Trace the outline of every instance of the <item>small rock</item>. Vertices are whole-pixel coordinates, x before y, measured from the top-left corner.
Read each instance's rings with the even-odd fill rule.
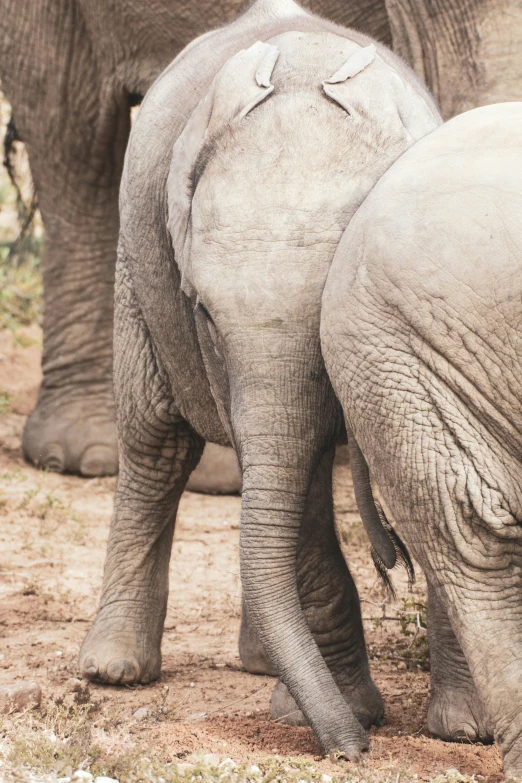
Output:
[[[40,705],[41,699],[41,688],[37,683],[31,682],[17,682],[0,686],[0,713],[6,714],[13,712],[21,711],[29,707],[36,707]]]
[[[261,774],[261,769],[256,765],[252,765],[248,768],[248,772],[251,774]]]
[[[79,692],[82,688],[82,682],[78,678],[72,677],[67,680],[66,687],[68,692],[74,692],[72,693]]]
[[[204,754],[201,759],[201,763],[208,767],[214,767],[218,765],[220,760],[218,754]]]
[[[93,775],[89,772],[85,770],[78,769],[72,774],[72,779],[77,781],[81,781],[81,783],[92,783],[93,779]]]
[[[333,780],[332,777],[326,774],[322,774],[321,778],[320,779],[320,783],[332,783]]]
[[[397,668],[398,671],[406,671],[408,667],[407,666],[406,662],[402,661],[398,663]]]
[[[85,704],[89,702],[90,698],[90,692],[88,682],[79,680],[79,679],[72,677],[67,681],[66,686],[68,692],[74,694],[74,701],[78,704]]]
[[[104,776],[99,776],[94,779],[94,783],[119,783],[119,780]]]
[[[133,713],[132,717],[136,719],[137,720],[143,720],[149,716],[149,709],[144,706],[139,708]]]

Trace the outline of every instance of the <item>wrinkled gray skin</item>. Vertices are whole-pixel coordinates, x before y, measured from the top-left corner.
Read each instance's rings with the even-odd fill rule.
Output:
[[[365,37],[308,15],[290,0],[258,0],[240,20],[190,45],[165,72],[146,97],[131,134],[121,192],[121,228],[115,302],[115,385],[118,419],[120,469],[99,613],[81,649],[82,673],[109,682],[147,682],[160,674],[160,647],[168,590],[168,565],[178,499],[206,440],[237,448],[243,475],[240,552],[242,580],[248,613],[271,662],[326,749],[356,756],[367,742],[363,727],[382,718],[382,701],[369,676],[357,594],[336,539],[333,522],[331,477],[334,448],[341,426],[340,412],[324,367],[318,340],[321,292],[337,244],[354,211],[383,172],[412,143],[441,122],[431,98],[409,70],[382,46],[376,52]],[[272,711],[297,709],[281,685]],[[348,61],[354,74],[322,85]]]
[[[435,96],[445,119],[476,107],[503,101],[517,101],[522,99],[522,4],[517,0],[386,0],[394,51],[408,62],[426,83]]]
[[[2,0],[0,11],[0,82],[13,108],[17,130],[26,144],[46,233],[43,263],[44,285],[44,326],[43,380],[38,403],[25,428],[23,442],[24,455],[38,466],[52,470],[74,472],[87,476],[116,473],[117,455],[112,380],[114,274],[118,231],[118,191],[130,126],[129,104],[139,100],[170,61],[195,37],[234,18],[245,5],[244,0],[15,0]],[[310,8],[340,23],[361,29],[388,44],[389,29],[383,0],[309,0]]]
[[[347,419],[406,541],[428,577],[430,600],[430,646],[436,656],[432,674],[433,693],[428,718],[429,729],[443,736],[493,734],[502,749],[506,773],[522,775],[522,395],[520,381],[522,370],[522,223],[522,148],[520,137],[522,102],[477,109],[454,119],[412,147],[381,179],[352,221],[339,245],[323,295],[321,336],[326,365]]]
[[[46,469],[92,475],[116,472],[117,458],[112,387],[112,335],[114,270],[118,229],[117,197],[129,129],[129,104],[139,99],[174,56],[198,34],[231,20],[244,6],[243,0],[148,0],[147,4],[133,0],[2,0],[0,19],[0,81],[13,107],[17,128],[27,147],[46,232],[43,264],[45,297],[43,379],[38,403],[24,430],[24,456]],[[380,0],[311,0],[307,3],[313,11],[390,44],[392,31],[394,50],[412,64],[434,93],[446,117],[486,102],[521,99],[522,5],[512,0]]]

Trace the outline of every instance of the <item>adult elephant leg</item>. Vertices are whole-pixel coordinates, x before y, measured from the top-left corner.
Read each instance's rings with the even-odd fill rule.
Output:
[[[189,475],[201,456],[204,442],[179,415],[155,358],[147,331],[123,268],[117,290],[115,350],[115,387],[118,410],[118,436],[121,457],[114,512],[109,539],[102,594],[97,616],[82,646],[80,660],[81,673],[90,678],[114,683],[149,682],[159,676],[161,663],[160,648],[168,594],[168,570],[177,506]]]
[[[449,621],[448,615],[434,587],[428,583],[428,636],[430,651],[431,689],[431,698],[428,714],[428,729],[434,735],[449,741],[469,741],[492,742],[493,738],[483,706],[464,655]]]
[[[112,332],[114,272],[118,231],[118,191],[130,123],[128,101],[109,60],[96,57],[80,5],[75,2],[38,2],[8,0],[0,27],[6,47],[2,60],[2,84],[12,105],[14,121],[21,137],[26,144],[45,229],[43,267],[44,289],[44,319],[43,380],[37,406],[26,424],[23,441],[24,456],[42,468],[92,475],[110,474],[117,472],[117,454],[112,383]]]
[[[515,2],[507,4],[494,0],[386,0],[386,4],[394,51],[410,64],[433,92],[445,119],[479,106],[508,101],[519,101],[522,96],[522,90],[519,76],[522,38],[522,6]]]
[[[365,728],[382,722],[384,711],[383,699],[370,676],[358,595],[356,587],[340,548],[335,529],[332,490],[332,470],[335,450],[326,453],[317,468],[309,492],[298,546],[297,567],[297,581],[300,600],[310,630],[338,686],[360,722]],[[295,725],[306,725],[306,720],[285,686],[279,681],[273,693],[270,710],[272,718]]]
[[[127,108],[123,106],[116,111],[110,131],[114,136],[113,141],[93,163],[94,172],[78,171],[65,145],[60,170],[47,177],[47,163],[39,162],[39,198],[46,231],[43,264],[44,296],[44,320],[43,379],[37,404],[26,425],[23,438],[24,455],[37,466],[60,472],[65,471],[91,476],[117,473],[118,466],[112,380],[112,365],[114,273],[118,228],[118,192],[120,169],[127,136]],[[117,170],[110,171],[118,160]]]

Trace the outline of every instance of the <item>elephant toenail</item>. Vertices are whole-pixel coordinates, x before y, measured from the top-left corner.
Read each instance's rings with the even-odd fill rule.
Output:
[[[116,474],[118,469],[117,455],[115,449],[104,445],[94,445],[87,448],[84,452],[82,456],[79,468],[79,474],[90,477]]]
[[[62,473],[65,469],[65,456],[63,448],[57,443],[52,443],[45,446],[40,457],[39,462],[41,467],[50,471]]]
[[[88,678],[93,678],[98,675],[99,668],[96,659],[90,656],[84,663],[82,667],[82,674]]]
[[[113,682],[126,683],[134,682],[138,680],[138,676],[137,667],[131,662],[124,659],[116,659],[111,661],[107,668],[107,676],[109,680]]]

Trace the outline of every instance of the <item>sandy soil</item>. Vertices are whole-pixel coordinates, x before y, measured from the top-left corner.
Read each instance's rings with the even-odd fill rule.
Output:
[[[165,760],[187,759],[195,750],[252,763],[273,754],[314,761],[320,773],[331,774],[335,769],[329,760],[320,760],[320,750],[311,731],[270,723],[267,709],[275,680],[243,672],[237,650],[240,602],[238,543],[240,500],[236,497],[209,497],[186,492],[181,503],[171,565],[171,591],[163,645],[162,679],[154,685],[122,688],[90,685],[91,720],[105,749],[144,743]],[[20,441],[24,420],[33,405],[39,381],[40,333],[37,326],[17,334],[0,333],[0,393],[9,392],[0,423],[0,684],[28,679],[41,684],[44,710],[62,702],[77,671],[77,652],[97,608],[115,479],[88,480],[38,472],[23,462]],[[355,507],[349,468],[339,464],[336,478],[337,516],[343,546],[361,595],[373,675],[387,704],[387,724],[371,731],[371,748],[360,767],[349,766],[346,772],[365,780],[429,780],[451,768],[492,782],[501,780],[499,755],[495,747],[449,744],[428,737],[425,725],[429,691],[424,631],[415,629],[414,618],[400,614],[426,598],[421,575],[413,592],[408,594],[405,577],[397,574],[398,602],[383,605],[383,593],[371,564],[368,545]],[[148,707],[148,715],[140,720],[132,716],[139,707]],[[8,724],[3,737],[11,737]]]

